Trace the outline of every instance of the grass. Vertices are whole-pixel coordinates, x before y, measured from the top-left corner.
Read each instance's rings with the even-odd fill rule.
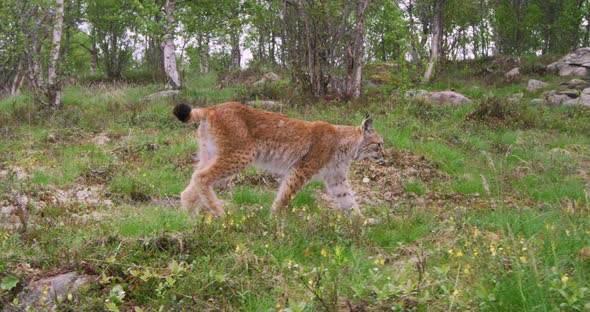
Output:
[[[371,111],[378,131],[382,134],[390,155],[400,155],[388,183],[374,183],[384,174],[378,166],[375,177],[366,162],[353,167],[351,177],[366,216],[376,219],[375,225],[331,210],[321,194],[322,183],[310,183],[294,197],[287,211],[271,218],[268,212],[277,187],[274,180],[248,168],[218,192],[228,203],[226,215],[217,219],[204,214],[194,216],[176,207],[175,199],[188,182],[191,172],[191,155],[196,149],[193,127],[177,123],[169,112],[177,99],[140,100],[159,88],[155,85],[132,85],[67,88],[63,94],[64,106],[60,111],[35,111],[26,95],[0,100],[0,172],[0,206],[18,206],[28,212],[28,219],[18,218],[18,213],[0,214],[0,278],[17,279],[16,287],[0,287],[0,303],[4,306],[20,304],[15,299],[31,279],[64,270],[74,270],[96,277],[91,286],[57,303],[58,309],[131,311],[170,310],[318,311],[403,309],[408,310],[583,310],[589,307],[590,264],[586,250],[590,245],[590,205],[588,198],[590,139],[587,122],[588,110],[579,107],[547,108],[507,104],[501,97],[519,90],[513,83],[493,88],[475,81],[460,89],[475,99],[470,105],[446,107],[398,99],[368,98],[359,103],[285,107],[285,114],[308,120],[324,120],[340,124],[360,124],[365,110]],[[242,89],[214,89],[215,75],[192,77],[180,97],[197,106],[231,100]],[[453,80],[443,77],[427,89],[446,89]],[[27,205],[18,204],[20,197],[27,196]],[[370,183],[362,183],[364,176],[371,176]]]

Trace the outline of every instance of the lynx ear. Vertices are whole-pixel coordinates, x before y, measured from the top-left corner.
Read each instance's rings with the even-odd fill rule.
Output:
[[[361,125],[361,127],[363,134],[366,134],[374,132],[373,122],[371,117],[367,114],[366,114],[364,119]]]

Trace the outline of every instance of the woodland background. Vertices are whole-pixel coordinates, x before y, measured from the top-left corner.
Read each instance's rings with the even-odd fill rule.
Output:
[[[590,1],[586,0],[215,0],[183,1],[165,0],[0,0],[0,310],[5,311],[438,311],[589,311],[590,305]],[[194,125],[181,124],[170,112],[180,100],[199,108],[233,100],[307,121],[323,120],[333,124],[359,125],[368,111],[384,142],[387,163],[354,162],[349,177],[364,215],[376,221],[371,223],[334,211],[322,183],[312,182],[302,188],[282,214],[271,218],[268,212],[280,181],[276,177],[249,167],[219,186],[218,194],[226,203],[223,217],[188,213],[179,207],[179,195],[189,181],[197,148]]]

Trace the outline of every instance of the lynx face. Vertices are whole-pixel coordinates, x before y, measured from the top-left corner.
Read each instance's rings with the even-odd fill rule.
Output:
[[[361,126],[362,132],[362,140],[359,144],[357,154],[355,159],[359,160],[367,158],[380,163],[384,162],[384,157],[383,140],[373,127],[372,119],[370,117],[366,117]]]

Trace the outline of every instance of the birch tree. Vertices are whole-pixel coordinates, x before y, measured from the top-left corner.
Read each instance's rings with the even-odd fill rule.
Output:
[[[349,72],[349,78],[348,95],[352,98],[358,98],[361,93],[362,62],[364,49],[363,31],[364,13],[367,7],[368,0],[356,0],[356,24],[352,49],[349,48],[349,55],[352,60],[351,69]]]
[[[435,72],[435,68],[440,59],[441,55],[442,33],[443,28],[442,25],[442,7],[444,0],[434,0],[434,10],[432,22],[432,28],[431,45],[429,62],[426,70],[424,76],[424,81],[429,82],[434,74]]]
[[[47,69],[47,75],[46,90],[48,103],[51,107],[58,108],[61,106],[61,90],[58,81],[57,66],[60,55],[60,48],[63,26],[64,5],[63,0],[56,0],[56,5],[55,9],[52,34],[51,47],[49,62]]]
[[[174,37],[176,21],[174,16],[175,4],[175,0],[166,0],[164,7],[167,21],[166,26],[166,32],[164,36],[164,41],[162,44],[162,53],[164,68],[167,78],[169,86],[173,89],[178,89],[181,87],[181,83],[176,64]]]

